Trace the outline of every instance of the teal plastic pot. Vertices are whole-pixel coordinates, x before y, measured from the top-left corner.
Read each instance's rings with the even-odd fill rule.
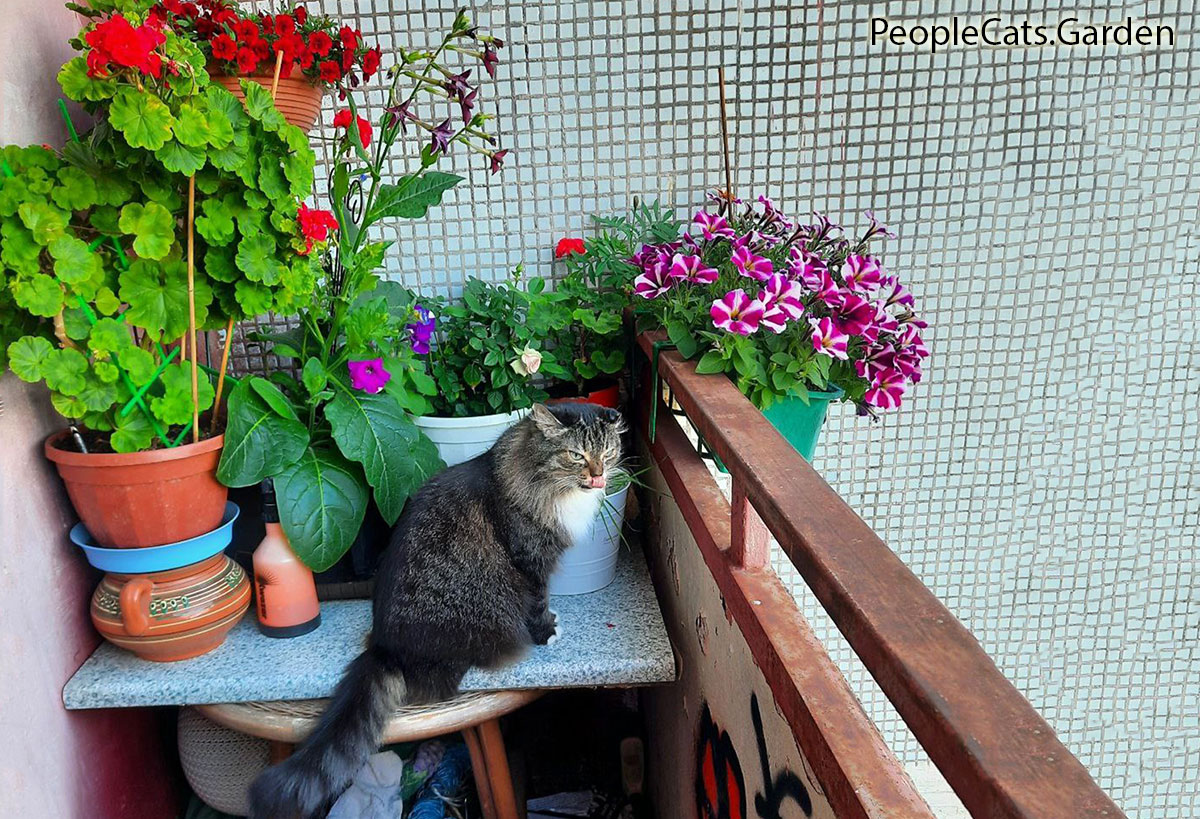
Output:
[[[806,460],[811,462],[830,403],[841,398],[845,392],[836,386],[832,391],[808,391],[808,404],[796,397],[789,397],[763,410],[763,414],[783,436]]]

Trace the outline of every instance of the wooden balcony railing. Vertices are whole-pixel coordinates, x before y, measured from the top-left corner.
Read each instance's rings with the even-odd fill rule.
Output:
[[[845,695],[810,673],[804,641],[815,639],[805,626],[800,634],[792,602],[771,599],[781,587],[768,565],[771,533],[973,817],[1037,819],[1116,819],[1124,815],[1029,703],[1003,675],[971,634],[725,377],[700,375],[672,349],[657,356],[658,374],[692,424],[733,476],[730,505],[671,413],[660,406],[651,451],[721,590],[801,748],[838,816],[929,816],[908,783],[882,779],[866,769],[879,735],[845,716]],[[662,402],[661,390],[652,396],[644,377],[638,395],[642,429],[645,434],[652,402]],[[660,335],[640,334],[637,342],[649,360]]]

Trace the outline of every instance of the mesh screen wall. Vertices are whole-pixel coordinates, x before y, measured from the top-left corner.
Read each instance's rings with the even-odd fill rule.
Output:
[[[815,465],[959,617],[1109,791],[1135,817],[1200,816],[1200,611],[1194,543],[1200,511],[1195,431],[1200,418],[1197,339],[1200,178],[1200,46],[1191,38],[1200,16],[1191,0],[1083,6],[1068,14],[1095,23],[1132,18],[1175,27],[1174,48],[923,49],[869,44],[871,16],[912,23],[982,18],[973,3],[923,0],[884,3],[562,2],[477,3],[473,14],[486,29],[508,40],[498,82],[484,93],[515,162],[498,178],[461,155],[451,165],[470,177],[426,221],[397,223],[386,230],[398,243],[389,273],[412,287],[452,291],[468,274],[500,279],[516,262],[549,274],[554,241],[586,232],[590,214],[623,210],[635,194],[689,209],[722,180],[715,67],[726,65],[735,131],[737,191],[768,194],[797,214],[817,208],[851,226],[871,207],[900,231],[884,259],[910,283],[929,321],[930,366],[903,409],[875,425],[835,409]],[[327,0],[309,6],[359,19],[385,49],[428,42],[452,18],[454,2]],[[920,749],[787,565],[779,566],[887,739],[904,759],[917,759]],[[1060,18],[1031,0],[994,0],[987,13],[1014,21]]]

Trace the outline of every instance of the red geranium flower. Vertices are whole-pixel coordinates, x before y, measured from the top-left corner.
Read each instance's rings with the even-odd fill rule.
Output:
[[[243,47],[238,49],[236,58],[238,66],[239,72],[244,75],[251,75],[255,70],[259,61],[258,57],[252,48]]]
[[[120,66],[134,68],[146,74],[156,77],[161,76],[162,58],[153,51],[165,41],[165,35],[150,25],[142,24],[135,29],[123,16],[118,14],[99,24],[85,36],[85,41],[101,56],[94,60],[89,56],[89,70],[101,71],[109,63],[115,63]]]
[[[363,60],[363,73],[364,79],[368,79],[376,73],[379,67],[381,59],[381,54],[378,47],[368,50]]]
[[[297,6],[294,11],[294,17],[297,24],[303,26],[306,22],[308,14],[304,6]]]
[[[326,82],[336,82],[342,77],[342,72],[339,64],[333,61],[325,61],[320,64],[320,79]]]
[[[315,243],[327,241],[330,230],[339,230],[339,225],[332,212],[308,208],[306,204],[300,203],[297,215],[297,220],[301,233],[306,241],[306,248],[302,255],[306,255],[311,252]]]
[[[585,254],[585,248],[584,239],[575,238],[563,238],[557,244],[555,251],[555,258],[561,258],[573,254]]]
[[[163,0],[162,5],[165,10],[174,15],[179,15],[183,14],[183,5],[182,0]]]
[[[213,57],[220,60],[232,60],[236,58],[238,50],[237,45],[233,39],[226,34],[220,34],[213,39],[211,45]]]
[[[360,138],[363,148],[368,147],[372,136],[372,127],[368,121],[362,117],[356,117],[358,130]],[[335,115],[333,122],[334,128],[348,128],[350,123],[352,114],[349,109],[343,109]]]
[[[345,49],[353,51],[357,48],[360,36],[355,30],[347,26],[343,26],[339,31],[339,37]]]
[[[245,43],[247,41],[252,41],[260,36],[261,30],[257,24],[251,20],[240,20],[234,25],[235,35],[238,41]]]
[[[282,36],[293,34],[295,30],[295,20],[289,15],[283,14],[275,15],[275,29],[276,33]]]
[[[318,31],[311,34],[309,38],[308,45],[311,51],[319,57],[325,57],[330,53],[333,43],[332,38],[326,33],[322,31]]]

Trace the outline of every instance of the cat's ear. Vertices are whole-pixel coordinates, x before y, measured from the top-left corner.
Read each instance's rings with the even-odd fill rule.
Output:
[[[600,412],[600,417],[606,422],[613,425],[620,425],[623,421],[623,417],[619,410],[612,408],[603,408]]]
[[[564,426],[558,418],[543,404],[538,403],[533,405],[530,415],[536,425],[544,434],[548,434],[562,430]]]

